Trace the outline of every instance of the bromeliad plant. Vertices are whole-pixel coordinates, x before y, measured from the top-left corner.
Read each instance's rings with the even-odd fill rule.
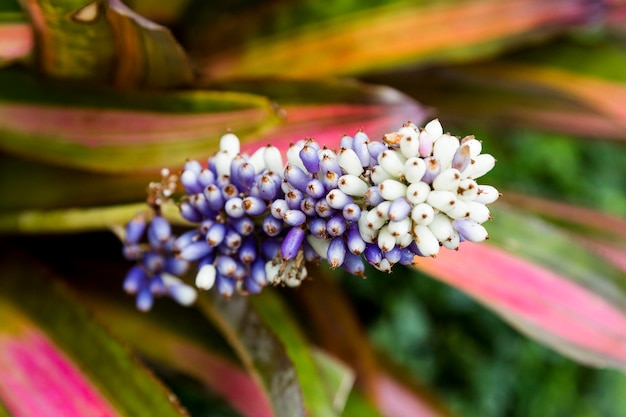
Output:
[[[400,327],[380,327],[386,314],[410,302],[451,309],[459,294],[431,301],[410,287],[427,275],[464,291],[524,334],[583,364],[626,370],[626,295],[625,272],[626,228],[622,170],[626,96],[623,4],[617,1],[563,0],[377,2],[322,3],[311,1],[209,3],[199,1],[33,0],[0,4],[0,227],[2,252],[0,290],[0,416],[170,416],[191,415],[296,416],[447,416],[451,407],[458,415],[550,415],[526,408],[574,377],[569,374],[555,381],[503,365],[486,383],[460,365],[496,362],[497,354],[485,359],[451,327],[436,321],[426,346],[445,340],[454,345],[447,353],[468,355],[447,366],[454,368],[454,384],[523,392],[521,377],[545,381],[546,387],[493,408],[503,396],[489,397],[489,410],[462,404],[441,381],[426,373],[408,375],[407,359],[424,360],[423,350],[406,350],[405,338],[423,331],[415,317],[399,314]],[[615,382],[598,390],[611,397],[606,415],[625,408],[626,379],[620,374],[597,373]],[[487,181],[504,190],[502,199],[495,187],[477,183],[496,162],[471,135],[460,139],[443,131],[439,119],[456,132],[475,132],[501,161]],[[530,189],[541,195],[592,205],[587,209],[518,192]],[[494,344],[506,339],[493,321],[485,332]],[[164,294],[192,309],[153,300]],[[459,327],[472,319],[464,299]],[[583,404],[567,411],[572,416],[589,416]],[[542,369],[565,359],[553,357],[537,366]],[[505,346],[508,359],[520,340]],[[429,383],[429,393],[414,383],[420,379]],[[135,305],[119,289],[136,294]]]

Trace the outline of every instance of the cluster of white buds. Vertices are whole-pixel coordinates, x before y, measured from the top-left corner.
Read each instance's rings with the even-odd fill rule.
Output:
[[[372,141],[364,132],[342,137],[339,153],[321,146],[313,139],[302,140],[289,146],[284,164],[280,150],[272,145],[263,146],[250,155],[241,153],[239,138],[230,132],[220,139],[220,150],[205,163],[189,160],[179,178],[186,192],[179,204],[181,215],[198,227],[175,238],[165,220],[157,215],[149,226],[143,221],[141,230],[132,222],[128,225],[125,254],[128,259],[138,260],[139,264],[128,277],[128,288],[136,289],[143,300],[162,293],[156,283],[163,281],[164,272],[171,275],[172,266],[197,264],[196,287],[207,290],[215,286],[222,295],[259,293],[267,284],[297,286],[308,276],[305,262],[327,261],[331,268],[340,267],[355,275],[364,276],[366,262],[383,271],[390,272],[394,264],[413,265],[417,256],[436,256],[441,247],[457,250],[461,241],[481,242],[489,237],[482,224],[491,218],[488,206],[500,196],[493,186],[479,184],[475,181],[493,168],[495,160],[490,154],[481,154],[482,144],[471,135],[461,139],[444,132],[439,120],[433,120],[422,129],[409,122],[396,132],[385,134],[382,141]],[[154,185],[149,202],[157,213],[162,200],[172,196],[178,177],[164,170],[162,182]],[[146,229],[151,250],[142,250],[140,243]],[[167,246],[154,238],[156,231],[168,236]],[[178,296],[182,287],[178,285],[167,294]]]

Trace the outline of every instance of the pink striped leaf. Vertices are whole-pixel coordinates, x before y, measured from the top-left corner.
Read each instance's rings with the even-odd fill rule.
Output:
[[[421,2],[417,3],[398,1],[372,6],[369,2],[339,3],[322,7],[311,1],[263,5],[247,10],[219,15],[220,30],[215,30],[212,25],[190,25],[190,48],[192,57],[199,62],[205,79],[268,76],[277,75],[301,78],[365,73],[403,66],[436,62],[465,61],[491,55],[527,40],[550,36],[597,18],[595,4],[585,1],[560,0],[547,2],[539,0],[517,0],[504,2],[496,0]],[[607,15],[613,15],[613,9],[621,9],[619,3],[607,8]]]
[[[34,45],[34,38],[32,29],[30,25],[25,19],[24,15],[18,12],[0,11],[0,67],[4,66],[17,61],[21,61],[27,58],[32,52]]]
[[[186,415],[173,396],[124,348],[96,323],[54,279],[46,270],[34,265],[33,259],[13,253],[0,265],[3,273],[0,283],[0,372],[0,402],[12,416],[27,417],[115,417],[145,415],[179,416]]]
[[[492,241],[502,248],[487,244],[463,243],[458,251],[442,251],[436,259],[419,259],[418,268],[474,297],[521,331],[560,352],[586,364],[626,369],[626,284],[623,273],[547,223],[503,208],[493,212],[497,220],[487,226]]]

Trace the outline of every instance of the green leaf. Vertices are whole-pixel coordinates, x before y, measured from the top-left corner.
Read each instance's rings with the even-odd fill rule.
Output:
[[[170,393],[119,344],[103,329],[95,323],[90,315],[78,305],[76,300],[44,269],[36,265],[31,258],[12,252],[8,260],[2,262],[3,277],[0,281],[0,309],[3,319],[0,325],[0,367],[3,377],[0,386],[0,400],[13,415],[42,417],[63,415],[68,416],[100,415],[105,416],[133,416],[149,414],[163,416],[180,416],[185,414]]]
[[[93,1],[68,0],[61,3],[48,0],[23,0],[22,4],[28,15],[35,30],[37,41],[37,66],[45,74],[55,78],[76,79],[109,82],[121,87],[164,87],[186,85],[191,82],[192,70],[185,53],[168,29],[138,15],[118,0]]]
[[[264,291],[263,295],[250,298],[237,296],[227,300],[216,293],[212,293],[210,302],[203,296],[198,301],[201,310],[215,325],[229,342],[246,368],[268,393],[277,416],[303,416],[308,414],[318,416],[332,416],[338,414],[332,409],[331,399],[327,397],[318,369],[313,360],[308,345],[287,314],[282,305],[271,291]],[[254,306],[249,302],[254,298]],[[293,343],[290,347],[286,342]],[[271,322],[266,321],[271,318]]]
[[[396,1],[382,5],[378,2],[344,2],[323,6],[313,1],[283,3],[279,6],[271,3],[247,10],[225,13],[219,16],[219,31],[204,21],[189,34],[191,55],[200,63],[205,79],[280,75],[291,77],[324,77],[337,75],[358,74],[398,67],[425,63],[473,60],[491,55],[526,41],[541,39],[590,20],[593,15],[593,4],[583,1],[562,0],[547,2],[537,0],[499,1],[495,0],[457,1],[418,2]]]
[[[165,166],[179,167],[189,158],[203,159],[217,150],[219,137],[231,129],[244,138],[248,135],[258,134],[259,130],[277,122],[272,104],[264,97],[243,93],[188,90],[164,92],[120,92],[70,83],[51,82],[41,79],[37,79],[15,70],[1,70],[0,78],[0,147],[6,151],[49,163],[93,171],[114,173],[157,170]]]

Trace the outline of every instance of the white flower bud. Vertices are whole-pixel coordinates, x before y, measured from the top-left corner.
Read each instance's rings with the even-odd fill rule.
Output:
[[[388,179],[392,179],[392,176],[387,173],[382,167],[378,165],[379,166],[374,166],[371,170],[370,178],[375,185],[377,185]]]
[[[369,188],[368,184],[366,183],[357,176],[353,175],[344,175],[339,178],[338,182],[338,186],[341,191],[348,195],[362,197]]]
[[[397,132],[402,135],[400,141],[400,150],[403,155],[407,158],[416,157],[419,153],[419,133],[414,129],[407,127],[403,127]]]
[[[442,170],[446,169],[450,167],[454,156],[460,144],[458,138],[455,137],[448,134],[444,134],[435,141],[433,147],[433,155],[439,162]]]
[[[434,217],[432,222],[427,226],[439,242],[443,242],[449,240],[453,236],[454,232],[452,221],[449,217],[441,213],[437,213]]]
[[[410,184],[407,188],[406,197],[409,201],[409,202],[413,204],[417,204],[425,202],[431,190],[430,186],[424,182],[419,182]]]
[[[264,159],[265,147],[261,147],[255,151],[250,157],[249,162],[254,166],[256,175],[262,173],[266,169],[266,165]],[[282,173],[282,169],[281,171],[278,173]]]
[[[328,248],[330,244],[331,239],[321,239],[314,236],[310,234],[307,234],[306,237],[308,243],[321,258],[326,259]]]
[[[378,233],[378,229],[369,228],[368,223],[369,223],[368,218],[369,211],[363,210],[360,217],[358,221],[358,226],[360,234],[363,239],[366,243],[372,243],[376,240]]]
[[[391,273],[392,270],[392,266],[387,258],[383,258],[380,263],[381,264],[375,265],[374,266],[374,267],[382,272]]]
[[[408,246],[414,241],[414,237],[409,233],[402,235],[396,237],[396,246],[401,247],[399,248],[404,248]]]
[[[410,233],[412,225],[412,220],[408,217],[398,221],[389,221],[387,227],[389,231],[396,239],[403,235]]]
[[[377,243],[379,247],[383,252],[387,252],[394,248],[396,241],[395,237],[389,231],[387,226],[383,226],[379,231]]]
[[[491,218],[489,209],[486,205],[473,201],[467,202],[469,213],[469,218],[477,223],[481,224],[490,219]]]
[[[454,219],[467,218],[470,216],[470,209],[467,202],[459,199],[457,199],[456,203],[448,210],[445,213],[450,217]]]
[[[478,140],[472,135],[473,136],[468,136],[464,137],[461,141],[461,144],[467,144],[469,147],[470,151],[470,155],[473,159],[474,158],[480,154],[482,150],[482,143]]]
[[[199,270],[196,276],[195,283],[196,287],[204,290],[208,290],[212,288],[215,282],[216,278],[216,270],[215,266],[211,264],[207,264],[202,266]]]
[[[447,249],[452,250],[458,250],[460,242],[460,237],[457,231],[453,229],[453,233],[450,237],[450,238],[440,243]]]
[[[433,147],[433,138],[426,130],[422,130],[419,135],[419,155],[423,158],[427,158],[425,157],[431,156]]]
[[[490,204],[494,202],[499,198],[500,194],[496,188],[492,186],[488,185],[479,185],[478,188],[477,195],[474,201],[484,204]]]
[[[339,153],[337,157],[338,164],[342,168],[345,173],[353,175],[357,177],[363,173],[363,167],[359,158],[354,150],[343,148]]]
[[[441,211],[445,212],[449,210],[453,207],[457,200],[456,195],[449,191],[433,191],[428,194],[426,202],[435,208]]]
[[[439,250],[439,243],[437,239],[431,230],[427,226],[421,225],[415,225],[413,228],[413,232],[417,246],[420,252],[424,256],[429,256],[434,257],[438,254]]]
[[[424,203],[419,203],[414,206],[411,213],[411,218],[415,224],[426,225],[430,224],[434,218],[435,214],[433,209],[431,205]]]
[[[220,151],[213,157],[213,161],[218,177],[220,177],[224,175],[229,176],[230,174],[230,168],[233,158],[227,151]]]
[[[407,189],[406,185],[396,180],[388,179],[379,184],[379,192],[382,197],[386,200],[392,201],[398,198],[406,196]]]
[[[395,178],[399,178],[402,174],[403,169],[406,158],[397,151],[393,150],[384,150],[378,157],[378,164],[390,175]]]
[[[478,178],[484,175],[490,171],[495,165],[496,160],[492,155],[488,154],[481,154],[476,157],[467,169],[467,176],[474,179]]]
[[[220,151],[226,152],[233,158],[240,153],[240,143],[239,139],[235,134],[231,133],[227,133],[220,138]]]
[[[280,151],[276,146],[269,145],[264,148],[265,150],[263,155],[264,159],[265,166],[271,171],[281,174],[283,173],[284,167],[282,156]]]
[[[478,194],[478,190],[479,188],[475,180],[467,178],[461,180],[457,189],[458,198],[466,201],[470,201],[475,199]]]
[[[306,173],[307,171],[298,153],[303,149],[304,145],[304,141],[300,140],[295,144],[290,145],[286,153],[287,161],[290,164],[299,168]]]
[[[432,185],[434,190],[443,191],[456,191],[458,187],[461,180],[461,175],[458,170],[453,168],[448,169],[444,170],[438,174],[433,181]]]
[[[425,125],[424,129],[432,139],[433,141],[438,139],[439,137],[443,135],[443,129],[438,119],[434,119]]]
[[[415,183],[421,180],[424,175],[426,171],[426,165],[425,161],[421,158],[417,157],[412,157],[407,160],[404,165],[403,174],[408,183]]]
[[[272,260],[266,262],[265,267],[266,277],[269,284],[272,284],[280,281],[279,275],[280,269],[280,263],[273,264]]]
[[[389,216],[388,215],[392,202],[390,201],[383,201],[376,206],[374,210],[377,216],[385,220],[389,220]]]

